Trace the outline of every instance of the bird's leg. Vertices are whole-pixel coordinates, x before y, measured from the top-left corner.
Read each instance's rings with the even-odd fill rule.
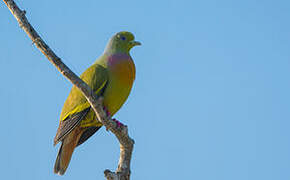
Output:
[[[105,111],[107,118],[111,118],[111,114],[110,113],[106,107],[107,106],[103,106],[103,110]],[[109,130],[106,126],[106,131],[108,131]]]
[[[114,117],[112,120],[116,123],[118,129],[119,128],[123,126],[125,125],[123,124],[116,119]],[[110,112],[108,110],[104,105],[103,108],[108,118],[109,117],[110,119],[111,115]],[[109,130],[107,129],[106,129],[107,131]]]
[[[116,119],[114,118],[112,119],[115,123],[116,121],[117,127],[118,128],[119,128],[125,125],[123,124],[119,121]]]
[[[103,107],[103,108],[105,112],[107,117],[111,117],[111,115],[107,108],[104,106]]]

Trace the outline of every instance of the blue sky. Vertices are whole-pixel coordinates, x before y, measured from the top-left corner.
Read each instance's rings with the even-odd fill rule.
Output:
[[[131,54],[135,61],[137,72],[135,84],[129,99],[115,117],[129,126],[129,132],[136,142],[132,162],[132,179],[145,180],[151,179],[246,180],[284,180],[290,178],[290,134],[289,130],[290,108],[290,39],[289,10],[290,2],[285,0],[247,0],[241,1],[219,0],[168,0],[152,1],[118,0],[97,1],[89,0],[85,2],[53,0],[49,1],[17,1],[21,8],[26,9],[28,19],[48,44],[74,72],[80,74],[100,56],[110,36],[121,30],[131,31],[143,45],[132,50]],[[119,155],[119,145],[114,136],[103,128],[83,145],[76,149],[66,174],[62,177],[53,174],[53,167],[59,146],[53,148],[53,139],[55,135],[62,106],[70,90],[71,86],[33,45],[25,33],[21,29],[2,1],[0,11],[0,73],[1,81],[0,90],[1,136],[0,160],[0,179],[20,180],[24,179],[39,180],[53,179],[58,180],[103,179],[103,170],[116,168]]]

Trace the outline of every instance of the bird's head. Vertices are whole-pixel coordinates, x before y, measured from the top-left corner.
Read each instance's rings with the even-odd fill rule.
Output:
[[[130,49],[135,46],[141,45],[141,43],[137,41],[133,40],[135,39],[134,35],[130,32],[125,31],[121,31],[113,36],[109,41],[105,50],[105,52],[112,53],[119,53],[117,52],[124,53],[129,53]]]

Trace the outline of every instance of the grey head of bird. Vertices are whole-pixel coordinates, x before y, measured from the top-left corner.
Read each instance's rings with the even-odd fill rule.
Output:
[[[109,41],[106,47],[105,52],[106,53],[124,53],[128,54],[131,48],[132,48],[135,46],[141,45],[141,43],[137,41],[135,41],[135,39],[134,35],[130,32],[125,31],[121,31],[121,32],[116,33]]]

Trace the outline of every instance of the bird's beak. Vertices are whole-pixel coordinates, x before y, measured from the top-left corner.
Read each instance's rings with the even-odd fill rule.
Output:
[[[132,46],[132,47],[136,46],[140,46],[142,44],[140,42],[136,41],[130,41],[130,43]]]

